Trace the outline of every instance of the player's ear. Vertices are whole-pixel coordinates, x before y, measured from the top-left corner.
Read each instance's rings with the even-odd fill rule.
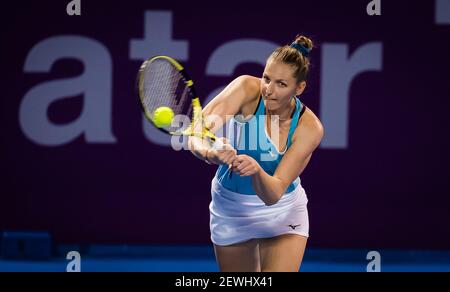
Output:
[[[301,95],[306,87],[306,83],[305,81],[301,81],[301,82],[297,84],[296,91],[296,96],[297,96]]]

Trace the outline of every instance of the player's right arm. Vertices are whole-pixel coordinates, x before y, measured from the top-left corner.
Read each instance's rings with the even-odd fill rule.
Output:
[[[221,92],[208,103],[204,108],[202,112],[205,122],[205,126],[214,133],[223,127],[230,118],[241,113],[244,106],[252,102],[253,99],[259,97],[259,88],[260,79],[252,76],[244,75],[235,79]],[[189,148],[194,155],[200,159],[209,161],[215,164],[231,164],[236,157],[236,151],[226,140],[222,140],[225,144],[225,150],[219,150],[212,148],[209,142],[199,137],[189,136]]]

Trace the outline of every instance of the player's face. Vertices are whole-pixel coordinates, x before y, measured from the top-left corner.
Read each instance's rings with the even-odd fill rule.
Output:
[[[264,102],[267,109],[273,111],[281,108],[282,109],[287,106],[293,96],[301,94],[305,86],[305,82],[298,83],[294,75],[294,68],[290,65],[269,59],[266,64],[263,75],[261,79],[261,90]]]

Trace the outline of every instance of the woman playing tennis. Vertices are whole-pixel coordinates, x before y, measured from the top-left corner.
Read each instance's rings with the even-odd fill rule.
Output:
[[[205,126],[214,132],[222,128],[229,120],[229,128],[233,129],[237,127],[241,129],[237,138],[222,139],[226,147],[217,150],[200,137],[189,137],[190,149],[195,156],[211,164],[219,165],[211,186],[212,201],[210,205],[210,219],[211,239],[213,243],[218,264],[221,271],[298,271],[300,267],[309,234],[309,227],[306,195],[299,178],[322,139],[324,130],[321,123],[314,113],[301,102],[298,98],[305,89],[310,62],[308,56],[313,46],[309,37],[297,36],[293,44],[277,48],[268,58],[262,77],[240,76],[234,80],[204,108]],[[221,118],[207,119],[212,116]]]

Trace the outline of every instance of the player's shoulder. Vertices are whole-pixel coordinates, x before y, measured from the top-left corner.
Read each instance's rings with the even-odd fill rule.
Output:
[[[316,140],[319,144],[324,134],[324,128],[320,120],[311,109],[305,106],[305,110],[303,114],[300,118],[298,122],[296,130],[293,136],[300,137],[306,134],[315,140]]]
[[[260,84],[261,80],[260,78],[249,75],[242,75],[238,77],[237,76],[236,80],[244,89],[246,91],[251,95],[251,93],[258,92],[259,92],[260,88]]]

